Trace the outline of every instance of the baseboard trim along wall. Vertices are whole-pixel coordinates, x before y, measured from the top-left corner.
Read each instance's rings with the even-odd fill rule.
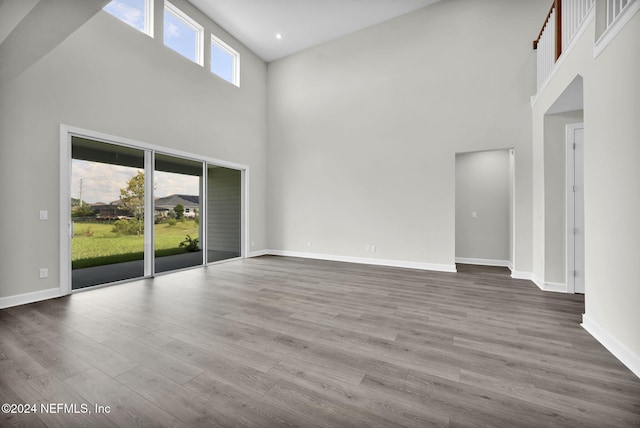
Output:
[[[50,289],[44,290],[0,298],[0,309],[27,304],[49,299],[56,298],[62,296],[60,288],[52,288]]]
[[[522,271],[512,270],[511,277],[514,279],[521,279],[526,280],[533,281],[533,276],[531,272]]]
[[[545,291],[567,293],[567,288],[566,284],[562,283],[546,282],[541,278],[535,275],[534,274],[531,280],[542,290]]]
[[[615,338],[608,333],[595,322],[585,314],[583,314],[583,320],[581,326],[589,333],[620,361],[634,373],[640,379],[640,356],[635,354]]]
[[[262,256],[267,255],[269,254],[268,250],[260,250],[258,251],[249,252],[247,256],[247,257],[251,258],[254,257],[258,257]]]
[[[472,258],[456,257],[455,259],[455,263],[476,265],[489,266],[506,267],[511,269],[511,262],[507,260],[503,260],[485,259]]]
[[[405,268],[445,272],[453,273],[457,272],[455,265],[423,263],[394,260],[365,258],[359,257],[343,256],[302,252],[297,252],[277,250],[268,250],[268,254],[273,255],[282,256],[297,257],[311,259],[345,262],[374,265]]]
[[[543,285],[543,290],[546,291],[565,293],[567,293],[567,287],[565,283],[544,282]]]

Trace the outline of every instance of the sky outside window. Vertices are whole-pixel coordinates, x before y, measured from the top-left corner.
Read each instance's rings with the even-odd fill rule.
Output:
[[[234,58],[231,54],[216,43],[212,41],[211,48],[211,72],[228,81],[229,82],[234,83]]]
[[[101,202],[108,204],[120,198],[120,188],[127,188],[127,182],[139,171],[143,168],[135,168],[96,162],[72,159],[72,173],[71,194],[72,198],[80,198],[80,192],[84,202],[90,204]],[[154,195],[159,198],[176,194],[199,195],[199,181],[191,176],[167,173],[160,171],[154,171]]]
[[[199,63],[198,46],[198,30],[189,25],[183,20],[177,16],[170,10],[165,7],[164,14],[164,44],[187,58],[194,62]]]
[[[142,32],[145,32],[145,6],[146,0],[114,0],[104,7],[104,10],[117,18]]]

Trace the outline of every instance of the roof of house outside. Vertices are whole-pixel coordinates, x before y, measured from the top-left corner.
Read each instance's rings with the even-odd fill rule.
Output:
[[[176,205],[181,204],[185,207],[199,207],[199,196],[195,195],[181,195],[175,194],[170,196],[154,199],[155,207],[160,208],[166,208],[171,209],[175,207]]]

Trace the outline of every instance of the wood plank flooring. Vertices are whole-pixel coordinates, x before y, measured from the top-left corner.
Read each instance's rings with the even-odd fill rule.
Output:
[[[506,269],[460,265],[456,274],[267,256],[225,263],[0,311],[0,403],[29,403],[38,405],[36,414],[0,414],[0,426],[49,427],[101,426],[242,427],[618,427],[640,426],[640,381],[579,326],[584,308],[583,296],[541,292],[532,282],[511,279]],[[43,413],[39,403],[85,404],[90,411]],[[109,406],[110,412],[95,412],[95,405]]]

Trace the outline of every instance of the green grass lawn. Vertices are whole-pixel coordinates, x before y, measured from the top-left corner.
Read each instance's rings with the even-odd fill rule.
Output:
[[[72,242],[72,268],[74,269],[143,259],[144,243],[143,237],[131,235],[118,235],[112,232],[113,224],[91,223],[75,223],[74,229],[75,233]],[[165,223],[154,225],[155,241],[155,255],[159,257],[187,252],[178,246],[189,234],[193,239],[199,236],[199,226],[192,219],[172,226]]]

